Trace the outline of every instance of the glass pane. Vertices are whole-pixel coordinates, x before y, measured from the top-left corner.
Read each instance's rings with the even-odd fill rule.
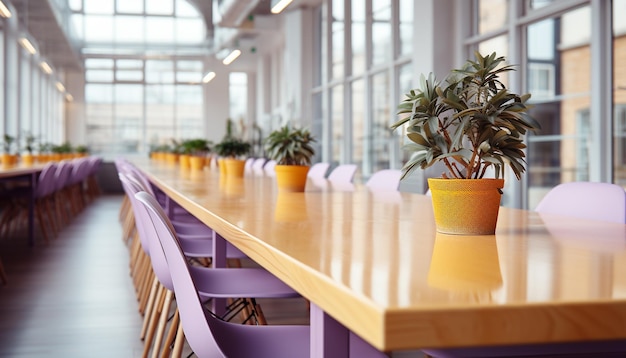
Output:
[[[158,1],[146,1],[146,13],[152,15],[173,15],[174,7],[173,0],[160,0]]]
[[[69,0],[68,3],[69,6],[72,11],[82,11],[82,0]]]
[[[613,100],[614,104],[614,161],[615,183],[626,187],[626,35],[626,17],[622,16],[626,11],[626,0],[613,0],[613,45],[614,51],[613,66],[614,84],[615,88]]]
[[[229,116],[234,120],[245,119],[247,116],[247,99],[248,97],[247,74],[240,72],[234,72],[229,75],[229,91],[230,105]]]
[[[372,76],[372,131],[370,147],[372,162],[372,171],[375,172],[379,170],[389,168],[390,162],[390,158],[389,153],[393,150],[390,145],[393,141],[392,132],[389,127],[391,119],[391,110],[389,101],[390,95],[390,85],[388,72],[385,71]]]
[[[357,1],[352,3],[351,16],[352,14],[352,75],[358,75],[364,73],[366,68],[366,60],[365,43],[366,39],[365,8],[365,1]]]
[[[176,86],[176,93],[177,102],[176,111],[176,115],[177,133],[180,138],[196,138],[203,137],[204,130],[202,104],[202,86]]]
[[[178,70],[193,71],[202,72],[203,68],[203,63],[200,61],[183,61],[181,60],[176,62],[176,66]]]
[[[360,79],[352,83],[352,163],[358,165],[361,170],[363,176],[366,177],[371,173],[365,173],[363,165],[365,146],[369,145],[369,142],[366,137],[366,123],[365,112],[366,108],[364,79]]]
[[[146,42],[159,43],[170,43],[174,42],[174,18],[162,17],[146,17]]]
[[[113,70],[87,70],[85,76],[86,76],[86,80],[92,82],[112,82],[114,78],[113,77]]]
[[[316,9],[316,17],[318,29],[314,34],[319,34],[315,39],[315,47],[318,51],[314,51],[316,71],[315,84],[318,86],[326,82],[328,75],[327,69],[328,65],[326,60],[328,48],[327,35],[327,28],[328,20],[326,14],[326,3],[325,3]]]
[[[333,18],[332,27],[332,76],[336,79],[344,77],[344,50],[345,46],[344,35],[344,5],[343,1],[334,1],[332,4],[332,14]]]
[[[344,88],[342,84],[331,88],[331,133],[331,143],[332,157],[331,159],[333,163],[341,163],[343,151],[344,135],[343,125],[345,116],[344,115]]]
[[[317,140],[313,145],[316,154],[315,157],[314,162],[321,161],[322,155],[322,142],[328,142],[327,138],[323,137],[323,131],[324,115],[326,108],[323,107],[323,97],[324,97],[322,93],[317,93],[313,95],[312,105],[313,107],[313,117],[312,122],[311,133]]]
[[[114,0],[100,0],[96,1],[84,1],[84,12],[87,14],[114,14]]]
[[[143,43],[145,39],[145,34],[144,21],[145,17],[141,16],[129,16],[119,15],[115,17],[115,28],[114,41],[118,43]]]
[[[413,0],[401,0],[399,3],[400,24],[399,25],[400,49],[400,54],[403,55],[411,54],[413,47],[413,28],[414,8],[414,4]]]
[[[372,29],[372,64],[374,65],[384,63],[391,60],[392,48],[391,14],[391,5],[389,0],[372,0],[372,16],[373,20]]]
[[[157,60],[146,60],[146,82],[157,83],[173,83],[174,81],[173,61]]]
[[[481,54],[485,56],[494,52],[496,52],[497,56],[505,56],[508,60],[508,36],[502,35],[479,43],[478,49]],[[509,82],[509,73],[504,73],[500,74],[500,80],[507,86]],[[503,63],[500,67],[510,64],[508,63]],[[472,57],[473,60],[473,54]]]
[[[403,99],[404,101],[405,96],[413,87],[413,67],[411,63],[404,65],[399,68],[399,81],[398,79],[400,97],[396,103],[400,103]],[[410,158],[410,153],[402,149],[402,145],[409,142],[405,134],[402,130],[398,129],[393,132],[397,137],[397,141],[400,148],[400,157],[401,163],[397,164],[406,163]]]
[[[116,0],[116,9],[118,13],[125,13],[140,14],[144,12],[143,0]]]
[[[197,9],[193,6],[191,4],[188,0],[176,0],[176,16],[181,17],[198,17],[199,13]]]
[[[200,83],[202,79],[203,75],[201,72],[177,72],[176,75],[176,82],[195,83]]]
[[[121,69],[142,69],[143,67],[143,61],[141,60],[129,59],[120,59],[116,60],[116,66],[118,70]]]
[[[508,0],[479,0],[478,7],[479,7],[478,32],[480,34],[486,33],[492,31],[497,30],[507,25],[508,21]]]
[[[109,16],[95,15],[85,15],[85,21],[84,25],[85,31],[85,40],[89,42],[109,42],[113,37],[113,23],[114,17]]]
[[[590,134],[591,129],[589,112],[590,100],[590,49],[588,45],[580,46],[580,42],[576,42],[578,37],[565,33],[590,34],[590,17],[589,6],[566,13],[559,18],[548,19],[530,25],[527,30],[527,81],[534,106],[530,113],[538,120],[543,127],[537,134],[529,134],[528,160],[529,186],[529,207],[533,209],[546,192],[557,184],[565,182],[589,180],[589,149],[592,144]]]
[[[198,19],[187,18],[183,18],[181,19],[175,19],[176,28],[176,32],[175,39],[177,43],[186,44],[196,44],[201,42],[205,39],[206,35],[206,27],[203,19],[197,18]]]
[[[170,85],[152,85],[145,88],[146,104],[145,113],[146,111],[146,122],[148,133],[148,138],[152,138],[156,133],[160,139],[165,139],[178,138],[174,130],[174,115],[175,91],[175,87]]]
[[[85,60],[85,67],[88,69],[112,69],[114,66],[114,60],[110,59],[90,58],[89,58]]]
[[[141,70],[117,70],[116,73],[116,80],[121,81],[142,81],[143,79],[143,71]]]

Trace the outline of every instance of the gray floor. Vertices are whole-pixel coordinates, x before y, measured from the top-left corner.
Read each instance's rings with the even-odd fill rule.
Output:
[[[128,271],[128,250],[121,238],[121,227],[117,219],[122,196],[102,196],[79,215],[47,246],[38,235],[35,247],[29,247],[23,232],[0,238],[0,254],[9,278],[9,284],[0,288],[0,357],[22,358],[57,357],[140,357],[144,346],[139,337],[142,321]],[[260,301],[270,324],[307,324],[308,320],[305,301],[297,299],[286,302],[269,300]],[[393,357],[422,357],[418,352],[393,353]]]

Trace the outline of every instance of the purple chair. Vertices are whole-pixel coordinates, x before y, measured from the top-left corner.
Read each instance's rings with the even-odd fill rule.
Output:
[[[541,213],[556,214],[594,220],[615,222],[620,223],[626,223],[626,191],[621,186],[609,183],[589,182],[572,182],[560,184],[551,189],[539,203],[534,210]]]
[[[266,158],[256,158],[252,164],[252,174],[255,175],[262,176],[264,173],[263,168],[267,160]]]
[[[612,222],[626,224],[626,193],[621,186],[608,183],[582,182],[572,182],[557,185],[540,201],[535,210],[540,213],[561,215],[593,220]],[[614,341],[582,342],[573,342],[549,344],[535,344],[499,347],[477,347],[467,348],[422,350],[434,358],[486,357],[529,357],[533,356],[546,357],[622,357],[626,356],[626,340],[618,340]]]
[[[263,168],[263,170],[266,176],[273,177],[277,176],[276,175],[275,171],[275,167],[277,164],[278,163],[274,160],[268,160]]]
[[[341,184],[346,183],[352,183],[355,174],[357,169],[357,165],[353,164],[343,164],[338,166],[332,170],[328,177],[328,181],[332,183],[337,183]]]
[[[385,169],[376,172],[369,178],[365,185],[372,191],[398,191],[400,180],[402,173],[400,170],[389,169]]]
[[[254,300],[249,298],[286,298],[301,297],[297,293],[263,269],[250,268],[222,269],[216,269],[194,266],[193,271],[200,283],[201,294],[204,301],[215,297],[240,299],[235,301],[225,313],[228,317],[232,317],[243,308],[248,309],[248,303],[253,306],[247,314],[249,318],[265,320],[262,316],[257,316],[258,308]],[[131,205],[136,218],[137,229],[143,251],[150,260],[153,272],[160,283],[171,292],[172,288],[171,281],[165,260],[160,249],[155,250],[151,249],[160,246],[155,236],[147,232],[145,226],[145,220],[141,221],[141,215],[145,214],[144,207],[136,202],[135,195],[143,189],[120,173],[120,179],[130,199]],[[156,297],[158,288],[156,286],[150,293],[149,301],[146,308],[147,313],[142,331],[142,337],[146,337],[144,351],[148,353],[154,338],[157,348],[162,340],[167,316],[172,298],[170,293],[160,299]],[[176,237],[186,257],[209,257],[212,252],[211,241],[206,238],[202,239],[187,239]],[[219,281],[212,278],[218,273],[225,279],[229,279],[229,284],[218,286],[214,285]],[[161,312],[159,328],[155,337],[157,315],[154,310]],[[236,250],[235,257],[239,257],[240,250]],[[163,302],[163,307],[157,306],[157,302]],[[227,248],[227,257],[231,254]]]
[[[329,166],[329,163],[321,162],[312,165],[309,170],[307,174],[307,177],[314,180],[320,180],[325,179]]]
[[[176,239],[174,229],[160,206],[147,192],[137,193],[136,198],[144,204],[148,218],[142,217],[149,235],[157,238],[169,269],[179,309],[181,322],[188,343],[198,357],[235,357],[280,358],[308,357],[310,350],[310,330],[308,326],[299,326],[285,325],[275,326],[243,325],[222,321],[206,309],[200,296],[203,291],[202,284],[194,273],[195,267],[189,265]],[[242,274],[240,278],[232,276],[243,269],[214,269],[214,287],[228,290],[241,279],[246,279],[247,274]],[[356,358],[383,357],[388,356],[365,344],[359,337],[351,335],[351,355]]]

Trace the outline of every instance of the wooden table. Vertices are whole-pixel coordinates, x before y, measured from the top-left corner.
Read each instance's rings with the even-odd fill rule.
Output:
[[[388,351],[427,348],[611,339],[626,339],[626,225],[588,221],[501,207],[496,236],[450,236],[436,233],[430,199],[426,196],[406,193],[371,193],[359,185],[352,191],[342,191],[308,185],[306,193],[277,193],[273,178],[223,179],[215,171],[189,172],[163,163],[138,163],[158,187],[253,259],[311,301],[312,357],[339,357],[337,352],[325,352],[324,347],[345,345],[346,329],[356,333],[379,350]]]
[[[34,245],[34,216],[35,194],[37,183],[37,179],[38,175],[42,170],[45,165],[41,164],[27,165],[19,164],[10,166],[0,165],[0,180],[9,180],[13,181],[18,180],[25,180],[29,183],[30,191],[30,195],[28,215],[28,241],[29,245]]]

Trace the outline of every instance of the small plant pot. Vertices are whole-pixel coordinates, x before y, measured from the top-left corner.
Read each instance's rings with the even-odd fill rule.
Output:
[[[198,171],[203,170],[205,165],[205,157],[199,156],[191,156],[189,159],[189,165],[191,170]]]
[[[22,163],[27,166],[32,166],[35,162],[35,157],[31,154],[23,154],[22,157]]]
[[[190,167],[190,156],[186,154],[183,154],[179,155],[179,162],[181,169],[189,169]]]
[[[451,179],[429,178],[428,182],[431,193],[437,232],[448,234],[473,235],[491,235],[495,233],[501,197],[500,189],[504,187],[504,179]]]
[[[179,155],[174,153],[167,153],[166,156],[166,162],[171,165],[173,165],[177,164],[179,157]]]
[[[277,183],[279,191],[286,192],[304,192],[307,180],[307,174],[310,166],[288,165],[276,165],[275,170]]]
[[[15,165],[17,162],[17,156],[10,154],[2,154],[1,160],[4,167],[9,167]]]
[[[240,178],[244,176],[245,165],[245,161],[243,160],[236,159],[230,158],[225,158],[227,159],[223,159],[226,170],[226,174],[227,176],[238,177]]]

